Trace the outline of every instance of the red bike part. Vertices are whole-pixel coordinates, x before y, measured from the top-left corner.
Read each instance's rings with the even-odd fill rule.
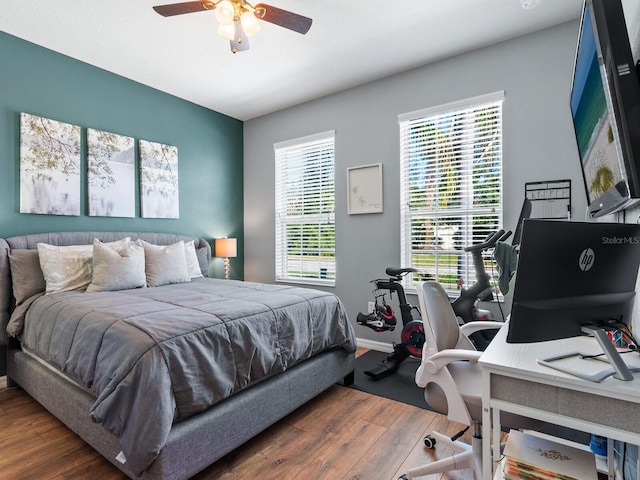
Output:
[[[384,318],[386,320],[392,320],[393,318],[393,324],[395,324],[395,318],[394,313],[390,305],[384,305],[383,307],[379,307],[378,311],[380,316]]]
[[[422,347],[425,338],[424,331],[424,327],[422,321],[411,321],[404,326],[401,333],[401,342],[405,345],[409,354],[415,357],[421,358],[422,354]],[[414,340],[421,339],[419,346],[414,344]]]

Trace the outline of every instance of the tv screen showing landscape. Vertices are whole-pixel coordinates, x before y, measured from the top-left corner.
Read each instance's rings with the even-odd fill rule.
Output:
[[[579,152],[590,203],[594,202],[617,184],[625,180],[618,152],[618,134],[607,90],[603,81],[606,76],[606,72],[599,62],[595,35],[592,23],[590,9],[585,9],[576,61],[571,99],[571,106]]]

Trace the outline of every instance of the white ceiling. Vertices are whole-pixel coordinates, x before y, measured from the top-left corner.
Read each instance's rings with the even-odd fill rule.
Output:
[[[579,17],[582,0],[541,0],[537,8],[524,10],[518,0],[268,0],[269,4],[313,18],[313,24],[306,36],[262,21],[260,34],[250,39],[250,50],[232,55],[227,41],[216,34],[217,25],[213,12],[207,11],[165,18],[154,12],[151,7],[179,0],[2,0],[0,8],[0,30],[241,120],[245,120],[470,50],[553,26]]]

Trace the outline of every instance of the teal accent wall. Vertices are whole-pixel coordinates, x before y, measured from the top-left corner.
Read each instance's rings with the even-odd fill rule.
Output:
[[[4,33],[0,32],[0,216],[0,237],[51,231],[95,230],[100,231],[153,231],[188,234],[209,239],[225,236],[238,238],[238,257],[230,261],[232,278],[243,279],[243,123],[235,119]],[[89,217],[86,183],[86,127],[134,137],[136,141],[142,139],[176,146],[178,150],[179,191],[180,219],[145,219],[140,217],[139,185],[136,186],[136,218]],[[81,126],[83,138],[81,216],[19,214],[19,157],[20,112],[28,113]],[[222,277],[222,259],[213,259],[211,275]]]

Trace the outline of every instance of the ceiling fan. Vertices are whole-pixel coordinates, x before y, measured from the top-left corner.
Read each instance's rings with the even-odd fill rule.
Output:
[[[230,40],[231,51],[235,53],[249,49],[248,38],[258,33],[260,29],[259,19],[305,35],[311,27],[312,19],[292,12],[269,5],[261,3],[254,6],[250,4],[245,0],[228,0],[206,1],[200,0],[152,7],[156,12],[165,17],[210,10],[214,10],[215,15],[219,25],[217,33]]]

